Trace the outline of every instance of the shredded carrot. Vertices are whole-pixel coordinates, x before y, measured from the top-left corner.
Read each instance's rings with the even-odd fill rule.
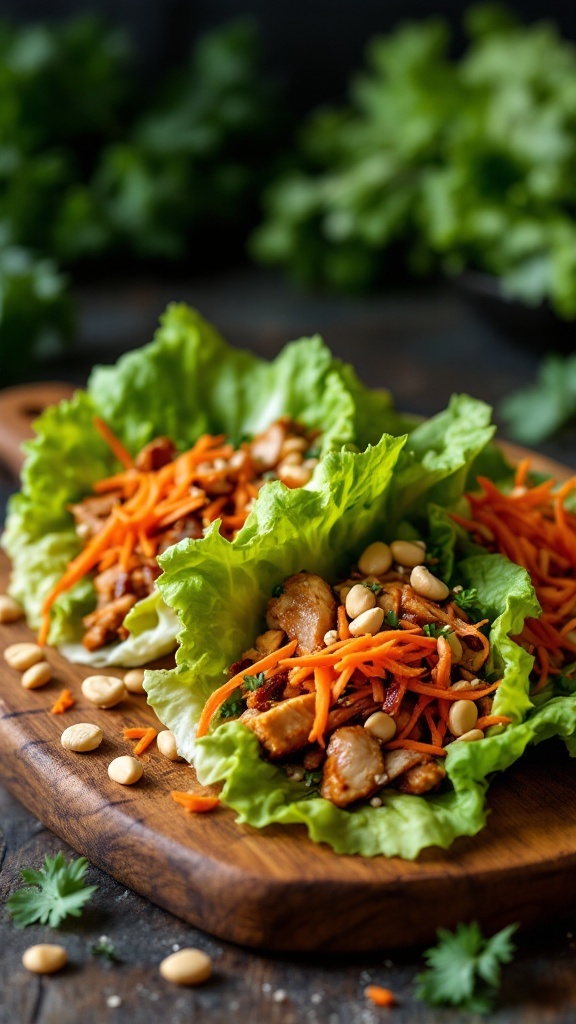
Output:
[[[61,714],[75,705],[76,701],[70,690],[64,689],[52,706],[50,710],[50,714]]]
[[[508,725],[514,720],[508,716],[498,715],[489,715],[478,718],[475,728],[483,730],[496,725]]]
[[[390,989],[375,985],[370,985],[365,988],[364,993],[365,997],[379,1007],[391,1007],[396,1005],[397,1001],[396,997]]]
[[[134,462],[131,455],[105,422],[99,417],[94,417],[94,425],[105,441],[121,463],[129,470],[134,468]]]
[[[200,738],[207,733],[211,720],[218,709],[231,693],[242,684],[247,669],[243,669],[224,684],[210,696],[204,707],[198,724],[197,737]],[[298,641],[294,640],[252,665],[249,673],[255,675],[265,672],[274,667],[285,658],[289,658],[297,646]]]
[[[170,795],[175,802],[182,806],[189,812],[208,812],[214,810],[219,804],[219,798],[214,796],[204,796],[191,792],[175,791],[171,791]]]
[[[157,729],[151,728],[123,728],[123,739],[138,739],[139,741],[132,752],[137,756],[144,752],[151,744],[155,739],[157,735]]]
[[[479,477],[480,492],[466,495],[472,512],[468,519],[455,514],[451,517],[481,544],[506,556],[529,571],[542,611],[539,619],[527,618],[520,636],[516,638],[535,658],[532,693],[537,693],[546,686],[551,676],[557,675],[564,665],[574,660],[576,652],[576,638],[573,634],[576,623],[576,516],[565,508],[565,500],[576,489],[576,477],[572,477],[559,487],[552,479],[533,486],[529,478],[529,460],[525,459],[517,466],[514,490],[505,494],[491,480]]]
[[[340,640],[344,641],[349,639],[351,635],[350,633],[348,619],[346,613],[345,605],[339,605],[337,613],[337,619],[338,633]]]
[[[311,743],[318,741],[321,746],[325,746],[324,735],[327,725],[330,702],[332,694],[332,676],[329,670],[320,668],[314,670],[314,676],[316,696],[315,718],[312,729],[308,738],[308,742]]]
[[[386,749],[390,750],[403,748],[437,756],[446,756],[448,751],[444,748],[438,747],[434,745],[408,739],[393,740],[386,744]]]
[[[124,469],[95,484],[92,492],[97,495],[117,494],[118,498],[101,527],[87,542],[82,552],[68,563],[66,571],[44,600],[38,641],[42,646],[48,642],[52,607],[55,601],[83,578],[97,569],[100,573],[118,563],[125,574],[139,564],[139,558],[154,559],[157,554],[161,533],[181,519],[197,513],[199,526],[206,526],[220,518],[220,532],[231,540],[246,521],[261,481],[256,467],[246,449],[243,464],[237,467],[215,468],[215,460],[230,458],[234,452],[233,445],[224,443],[224,435],[202,435],[190,450],[176,457],[158,469],[144,470],[137,467],[130,453],[101,418],[95,416],[94,425]],[[226,494],[213,498],[204,488],[223,482],[227,483]]]

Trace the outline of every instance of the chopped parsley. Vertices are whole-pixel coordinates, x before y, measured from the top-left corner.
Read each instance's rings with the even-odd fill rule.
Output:
[[[322,777],[322,770],[306,770],[304,777],[304,782],[307,788],[312,788],[317,789],[320,785]]]
[[[500,965],[512,961],[515,950],[511,937],[518,926],[514,924],[508,926],[488,939],[484,938],[478,924],[473,922],[468,925],[460,923],[454,932],[438,929],[438,944],[423,954],[429,968],[418,977],[417,997],[432,1006],[453,1005],[472,1013],[488,1013],[491,1009],[500,984]]]
[[[249,691],[255,691],[263,685],[265,681],[265,672],[261,672],[256,675],[250,675],[248,674],[243,676],[244,688]]]
[[[242,714],[245,709],[245,703],[241,696],[240,690],[236,689],[226,701],[222,705],[219,712],[219,717],[222,719],[238,718]]]
[[[463,610],[469,611],[475,607],[478,600],[478,592],[476,588],[470,588],[468,589],[464,589],[454,595],[453,599],[455,604]]]
[[[370,590],[373,594],[377,596],[382,592],[383,588],[381,584],[374,582],[369,583],[365,582],[363,585],[366,589]]]
[[[280,597],[284,592],[284,586],[281,582],[273,588],[272,592],[272,596],[275,598]]]
[[[40,870],[28,868],[21,870],[21,875],[27,885],[13,893],[6,902],[6,906],[15,924],[21,928],[37,922],[57,928],[67,916],[79,917],[84,906],[99,886],[83,884],[88,865],[87,860],[82,857],[66,863],[61,851],[54,858],[46,857]]]
[[[386,622],[386,624],[392,628],[398,628],[399,620],[397,615],[392,609],[386,613],[384,621]]]
[[[101,957],[112,963],[120,962],[116,953],[114,943],[110,940],[108,936],[102,935],[97,943],[93,943],[90,949],[91,954],[96,957]]]

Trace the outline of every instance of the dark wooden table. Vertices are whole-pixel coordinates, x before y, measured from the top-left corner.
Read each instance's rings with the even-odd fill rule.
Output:
[[[100,887],[80,920],[71,919],[58,933],[37,925],[20,932],[11,923],[5,910],[0,910],[0,1024],[179,1024],[235,1021],[241,1024],[372,1024],[388,1020],[404,1024],[476,1020],[454,1010],[432,1010],[414,999],[414,979],[423,966],[421,950],[400,953],[390,950],[368,957],[266,957],[217,941],[155,907],[92,867],[89,879]],[[359,301],[306,297],[275,280],[241,271],[222,279],[183,284],[135,283],[128,287],[112,285],[83,289],[80,346],[62,363],[44,368],[38,376],[84,381],[91,362],[111,362],[122,349],[148,341],[161,308],[172,298],[194,302],[230,341],[272,356],[284,342],[303,334],[322,333],[337,355],[353,361],[365,382],[391,388],[400,407],[428,415],[443,407],[452,391],[468,391],[492,403],[533,377],[538,360],[534,353],[511,345],[503,335],[477,318],[456,293],[445,287]],[[490,1020],[515,1024],[576,1022],[576,908],[566,907],[567,919],[519,936],[517,958],[506,970],[498,1007]],[[19,883],[19,868],[38,865],[61,848],[68,858],[74,854],[0,788],[0,907]],[[199,946],[214,959],[214,978],[196,990],[178,989],[161,980],[156,965],[176,946]],[[19,958],[26,947],[40,941],[61,941],[68,949],[70,964],[61,974],[41,980],[22,968]],[[393,1011],[379,1010],[365,1000],[363,989],[371,982],[392,988],[400,1003]],[[570,433],[541,450],[576,468],[576,434]],[[119,961],[113,964],[93,955],[90,948],[104,934],[113,941]],[[14,485],[0,470],[0,500],[2,504]]]

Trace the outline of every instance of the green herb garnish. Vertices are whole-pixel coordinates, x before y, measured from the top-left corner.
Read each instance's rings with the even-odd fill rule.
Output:
[[[506,927],[489,939],[485,939],[477,923],[459,924],[455,932],[437,929],[438,944],[425,952],[424,956],[429,969],[418,977],[417,998],[433,1006],[453,1005],[469,1012],[486,1013],[491,1010],[500,984],[500,965],[512,961],[515,950],[511,937],[518,926],[514,924]]]
[[[470,610],[475,607],[478,600],[478,592],[476,588],[469,588],[461,591],[454,595],[453,599],[455,604],[463,610]]]
[[[97,885],[84,885],[84,879],[88,866],[88,861],[82,857],[66,863],[63,855],[60,851],[54,858],[46,857],[42,868],[38,870],[27,868],[20,871],[21,875],[27,885],[13,893],[6,902],[7,908],[15,924],[20,927],[25,927],[36,922],[49,925],[54,928],[58,927],[67,916],[79,917],[84,904],[89,900],[98,887]]]
[[[97,957],[101,957],[113,963],[119,962],[119,959],[116,954],[114,943],[106,936],[101,936],[99,940],[91,946],[90,951],[93,956]]]
[[[372,592],[376,596],[382,592],[383,588],[381,584],[374,582],[368,583],[366,582],[362,585]]]
[[[265,682],[265,672],[261,672],[255,675],[250,675],[248,674],[243,676],[244,688],[249,691],[254,691],[261,687]]]
[[[236,689],[226,701],[222,705],[219,712],[219,717],[222,719],[238,718],[242,714],[245,709],[245,703],[242,698],[240,689]]]
[[[384,621],[386,622],[386,624],[392,628],[398,628],[399,623],[399,619],[396,613],[392,609],[386,613]]]
[[[276,598],[280,596],[284,593],[284,586],[281,582],[273,588],[272,592],[272,596]]]
[[[446,637],[450,631],[449,627],[440,625],[435,623],[428,623],[423,626],[424,635],[434,638],[437,638],[441,636]]]

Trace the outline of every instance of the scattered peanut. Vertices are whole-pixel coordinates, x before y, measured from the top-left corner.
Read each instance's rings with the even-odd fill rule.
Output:
[[[108,765],[108,774],[111,780],[123,785],[132,785],[139,781],[143,773],[143,766],[141,762],[134,757],[128,755],[124,755],[116,758]]]
[[[176,741],[174,734],[171,730],[161,730],[157,736],[157,745],[159,752],[172,761],[177,761],[182,760],[177,752]]]
[[[50,665],[47,661],[40,661],[33,665],[24,672],[21,679],[21,685],[26,689],[34,689],[39,688],[47,684],[52,678],[52,669]]]
[[[373,592],[362,584],[356,584],[351,589],[347,595],[345,605],[347,614],[349,618],[354,619],[364,612],[375,607],[376,603],[376,598]]]
[[[484,733],[479,729],[474,728],[463,734],[457,737],[454,741],[455,742],[461,741],[472,742],[480,740],[484,738]]]
[[[296,488],[305,486],[309,482],[311,475],[311,471],[302,465],[288,465],[284,464],[276,470],[279,478],[288,488]]]
[[[33,643],[24,642],[11,645],[6,648],[4,652],[4,657],[9,666],[19,671],[24,671],[40,661],[44,659],[44,653],[41,647]]]
[[[125,673],[123,680],[126,688],[130,693],[141,694],[145,693],[143,684],[144,678],[144,669],[133,669]]]
[[[424,564],[426,555],[425,547],[418,543],[400,540],[396,540],[391,543],[390,548],[393,560],[403,566],[411,568]]]
[[[338,642],[339,638],[338,630],[329,630],[324,636],[323,640],[326,646],[329,646],[334,643]]]
[[[450,689],[455,691],[462,690],[469,690],[480,687],[486,685],[480,680],[474,678],[470,680],[463,679],[459,680],[451,685]]]
[[[67,952],[62,946],[53,944],[40,944],[30,947],[25,951],[22,957],[22,962],[25,968],[29,971],[38,974],[50,974],[60,970],[64,967],[67,962]]]
[[[448,716],[448,722],[451,733],[456,737],[460,737],[473,730],[478,719],[478,710],[476,705],[473,701],[464,699],[456,701],[451,705]]]
[[[11,623],[17,621],[23,617],[24,613],[22,606],[16,601],[8,595],[2,594],[0,597],[0,623]]]
[[[358,563],[358,567],[361,573],[365,575],[374,574],[378,576],[385,574],[389,569],[392,563],[392,554],[389,546],[382,542],[376,541],[371,544],[365,549],[360,558]]]
[[[285,458],[290,453],[299,452],[297,453],[302,453],[306,452],[309,446],[308,441],[303,437],[296,436],[287,438],[283,443],[280,454],[281,458]]]
[[[364,612],[355,618],[349,625],[349,630],[352,636],[359,636],[369,634],[375,635],[381,628],[384,618],[384,610],[378,607],[374,607]]]
[[[383,742],[387,742],[393,738],[397,730],[396,724],[393,718],[383,711],[377,711],[369,716],[364,723],[364,728],[368,730],[372,735]]]
[[[210,958],[200,950],[192,948],[183,948],[165,958],[159,966],[159,972],[164,979],[178,985],[198,985],[208,980],[212,972],[212,963]]]
[[[94,675],[86,678],[82,683],[81,689],[83,694],[89,702],[97,706],[104,709],[113,707],[126,697],[127,691],[124,682],[116,677],[100,675]]]
[[[450,591],[446,584],[430,573],[428,569],[423,565],[418,565],[412,569],[410,577],[410,585],[420,596],[436,602],[445,600]]]
[[[88,752],[97,748],[101,743],[103,739],[103,731],[97,726],[90,723],[77,723],[65,729],[61,736],[61,745],[66,749],[76,752]]]

